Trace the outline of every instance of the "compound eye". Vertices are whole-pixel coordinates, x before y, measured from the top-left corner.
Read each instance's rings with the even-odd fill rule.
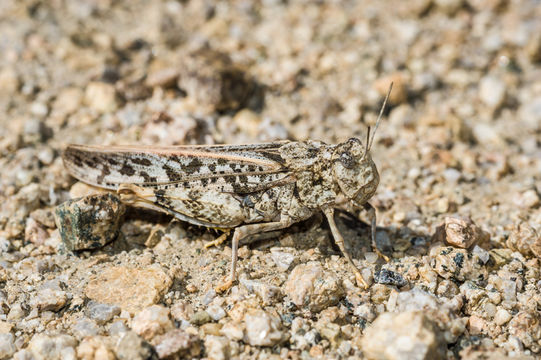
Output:
[[[348,152],[345,152],[341,153],[339,160],[345,168],[350,169],[354,167],[355,163],[355,161],[351,154]]]

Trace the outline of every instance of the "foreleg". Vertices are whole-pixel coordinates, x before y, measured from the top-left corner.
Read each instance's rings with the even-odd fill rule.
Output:
[[[350,265],[356,277],[357,283],[362,285],[365,289],[368,288],[368,285],[362,276],[360,272],[356,266],[353,262],[349,253],[346,249],[344,244],[344,240],[336,225],[334,218],[334,209],[329,207],[323,210],[326,216],[335,242]]]

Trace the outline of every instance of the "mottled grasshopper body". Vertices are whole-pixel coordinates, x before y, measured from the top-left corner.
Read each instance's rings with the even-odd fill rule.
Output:
[[[345,248],[343,239],[335,224],[334,209],[340,197],[345,197],[357,206],[362,206],[370,212],[372,231],[372,243],[375,248],[375,210],[368,202],[375,192],[379,182],[378,172],[369,152],[373,138],[369,128],[366,144],[355,138],[337,145],[330,145],[316,141],[291,142],[287,141],[248,145],[185,146],[165,147],[117,146],[108,147],[77,145],[69,145],[63,153],[64,164],[70,173],[79,180],[94,186],[117,191],[124,203],[166,212],[181,220],[198,225],[222,229],[235,229],[232,241],[232,259],[230,279],[218,289],[224,290],[230,287],[236,278],[237,249],[240,240],[254,234],[282,229],[308,218],[320,210],[326,215],[335,241],[351,266],[359,283],[367,285]]]

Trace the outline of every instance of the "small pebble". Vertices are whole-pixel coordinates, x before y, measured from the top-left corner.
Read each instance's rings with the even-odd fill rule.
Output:
[[[221,306],[217,305],[209,305],[211,306],[207,307],[206,311],[212,319],[214,321],[218,321],[226,316],[226,314],[224,310]]]
[[[373,252],[367,252],[363,255],[365,256],[365,260],[369,263],[374,264],[376,263],[379,257],[377,253]]]
[[[464,218],[446,217],[443,224],[438,227],[433,237],[433,241],[444,241],[453,246],[461,248],[468,248],[477,243],[481,243],[486,241],[489,239],[490,235],[477,226],[470,218]]]
[[[155,349],[160,359],[167,358],[194,358],[199,356],[201,352],[201,346],[199,337],[195,335],[189,334],[179,329],[173,329],[162,335],[160,335],[153,339],[153,343],[156,344]]]
[[[462,177],[462,173],[459,171],[453,168],[447,168],[449,169],[445,169],[443,173],[443,176],[447,182],[452,183],[457,183],[461,178]]]
[[[278,268],[282,271],[287,271],[295,259],[295,255],[289,252],[283,251],[283,249],[281,248],[271,248],[271,257],[274,262]]]
[[[18,89],[20,85],[19,77],[14,67],[7,66],[0,69],[0,93],[8,95],[15,93]]]
[[[233,118],[233,120],[240,130],[246,133],[253,138],[257,137],[259,130],[259,126],[261,122],[261,118],[257,114],[252,111],[247,109],[243,109],[236,114]]]
[[[343,295],[343,288],[335,275],[327,271],[317,262],[308,262],[310,263],[297,265],[291,272],[285,285],[284,293],[289,296],[294,304],[301,308],[307,307],[312,311],[317,312],[329,306],[335,305]]]
[[[14,340],[14,335],[10,333],[0,333],[0,359],[7,359],[11,357],[15,352],[18,349],[15,347]]]
[[[93,301],[88,302],[87,312],[88,316],[99,324],[102,325],[110,321],[115,315],[119,315],[121,311],[121,308],[115,305],[112,305],[100,303]]]
[[[477,245],[475,245],[472,251],[472,253],[478,256],[479,258],[483,263],[484,264],[486,264],[490,258],[490,253],[485,250]]]
[[[174,326],[169,316],[169,310],[161,305],[153,305],[144,309],[135,316],[132,321],[131,327],[133,331],[145,339],[149,340],[173,328]]]
[[[235,321],[231,321],[224,324],[221,330],[222,334],[232,341],[238,341],[243,340],[245,327],[243,323],[233,322]]]
[[[72,113],[76,111],[80,106],[82,102],[84,94],[81,89],[74,87],[69,87],[61,90],[57,96],[53,104],[52,113],[55,117],[59,115],[64,116]]]
[[[468,321],[468,327],[470,334],[475,335],[479,335],[483,333],[483,330],[486,326],[486,321],[480,317],[475,315],[471,315]]]
[[[87,105],[94,110],[100,113],[107,113],[115,111],[117,109],[118,103],[117,105],[116,92],[114,86],[110,84],[101,82],[90,82],[85,91],[84,100]]]
[[[505,99],[506,91],[506,87],[504,82],[498,78],[494,76],[488,75],[480,80],[479,85],[479,97],[482,102],[486,105],[490,107],[495,109],[501,106]]]
[[[535,256],[541,259],[541,237],[535,229],[535,228],[524,222],[522,222],[512,230],[506,242],[507,247],[513,250],[518,251],[523,255],[528,257]]]
[[[535,190],[531,189],[522,193],[516,200],[517,205],[521,206],[520,207],[528,209],[536,207],[541,203],[541,200],[539,196]]]
[[[445,355],[446,345],[442,335],[435,324],[421,312],[405,312],[401,313],[383,313],[367,328],[361,341],[363,352],[366,357],[370,359],[388,359],[392,360],[421,359],[444,359]]]
[[[67,301],[67,296],[66,291],[49,288],[45,288],[37,292],[35,299],[34,297],[31,301],[32,305],[39,311],[48,311],[46,310],[54,311],[58,311],[66,305]]]
[[[382,269],[374,274],[374,281],[377,283],[387,285],[393,285],[398,287],[402,287],[406,285],[407,281],[403,278],[401,274],[390,270]]]
[[[274,346],[285,340],[285,335],[282,331],[280,318],[258,309],[251,309],[244,315],[244,321],[246,329],[243,341],[253,346]]]
[[[212,301],[216,296],[216,291],[213,289],[212,289],[207,292],[206,292],[201,301],[201,302],[203,305],[207,305],[211,303]]]
[[[511,320],[512,316],[508,311],[502,308],[499,308],[494,316],[494,321],[497,325],[501,326],[505,324]]]
[[[193,306],[187,301],[179,301],[174,304],[171,308],[171,316],[177,321],[188,321],[194,314]],[[208,307],[212,307],[212,304],[211,306]]]
[[[117,357],[121,360],[141,360],[152,359],[155,352],[151,345],[142,338],[132,331],[128,331],[121,334],[119,339],[114,350]]]
[[[190,323],[191,323],[197,326],[200,326],[209,322],[213,320],[212,319],[208,312],[204,311],[197,311],[190,319]]]
[[[230,342],[227,337],[210,335],[205,337],[205,349],[208,357],[214,360],[226,360],[230,358],[232,354],[231,349]]]
[[[92,336],[83,339],[77,347],[77,354],[78,358],[86,360],[88,359],[105,360],[114,360],[115,356],[111,348],[112,346],[109,341],[105,338],[97,336]]]
[[[77,320],[73,328],[73,334],[79,339],[96,335],[100,332],[99,326],[94,321],[87,318],[82,318]]]
[[[125,325],[123,321],[114,321],[109,328],[109,334],[111,335],[115,335],[123,333],[129,330],[127,326]]]
[[[75,346],[78,344],[74,337],[65,334],[53,336],[42,334],[37,334],[32,337],[27,348],[35,359],[43,360],[48,359],[75,359],[76,357]]]
[[[270,285],[260,281],[255,280],[251,280],[241,279],[240,282],[247,290],[258,295],[262,299],[263,303],[269,305],[274,302],[281,299],[283,295],[280,288],[275,286]]]

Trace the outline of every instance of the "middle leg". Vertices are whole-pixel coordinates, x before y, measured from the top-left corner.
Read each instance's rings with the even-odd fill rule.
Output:
[[[378,249],[376,241],[376,227],[377,229],[376,220],[376,212],[374,207],[369,203],[364,203],[366,204],[363,204],[364,209],[366,210],[370,219],[371,227],[371,242],[373,250],[375,251],[377,255],[384,259],[387,263],[390,261],[389,257],[384,254]]]

